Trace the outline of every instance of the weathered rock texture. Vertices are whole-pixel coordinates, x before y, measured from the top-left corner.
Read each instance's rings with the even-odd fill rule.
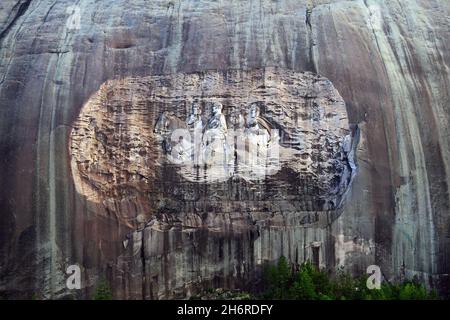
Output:
[[[188,294],[199,285],[241,286],[247,283],[258,263],[285,255],[293,261],[319,257],[319,264],[331,269],[341,264],[354,273],[364,272],[369,264],[379,264],[387,280],[416,275],[448,292],[450,267],[449,174],[450,165],[449,104],[449,2],[433,0],[396,1],[392,0],[337,1],[127,1],[3,0],[0,5],[0,207],[0,293],[8,297],[30,297],[34,293],[51,299],[72,294],[87,298],[99,277],[107,277],[117,298],[161,298]],[[361,128],[361,138],[357,149],[358,169],[338,219],[304,229],[297,215],[274,214],[252,230],[239,229],[233,219],[250,219],[243,211],[236,215],[216,215],[213,209],[201,212],[198,220],[192,221],[193,232],[180,232],[180,223],[174,216],[163,213],[144,226],[137,217],[118,215],[117,203],[96,202],[77,190],[71,168],[70,134],[88,100],[108,82],[166,74],[193,73],[209,70],[257,70],[266,67],[277,67],[298,72],[312,71],[329,79],[345,101],[350,125]],[[73,292],[65,288],[65,267],[76,262],[83,268],[83,290]],[[121,212],[147,212],[146,201],[137,198],[135,202],[124,202]],[[68,7],[75,4],[80,12],[80,26]],[[213,231],[202,226],[212,219],[219,228]],[[176,178],[172,170],[166,174],[169,180]]]
[[[351,139],[345,104],[329,80],[310,74],[302,74],[283,69],[279,70],[268,69],[251,71],[208,72],[199,74],[179,74],[109,81],[87,102],[73,126],[70,145],[72,172],[77,191],[90,201],[99,202],[107,200],[112,203],[130,198],[130,194],[142,194],[142,200],[137,201],[132,196],[130,203],[143,203],[148,197],[153,202],[145,211],[140,207],[139,212],[154,212],[166,189],[161,183],[176,183],[166,178],[167,172],[173,171],[180,176],[179,180],[192,183],[172,194],[167,198],[179,197],[182,202],[197,198],[193,193],[196,185],[222,181],[215,178],[214,167],[199,164],[170,162],[161,145],[161,141],[154,132],[158,124],[159,115],[170,111],[179,128],[174,127],[172,131],[184,128],[187,140],[193,140],[193,133],[177,115],[184,119],[188,118],[190,111],[190,102],[194,99],[205,104],[212,100],[220,101],[224,106],[228,132],[229,168],[231,178],[251,181],[250,185],[271,185],[268,200],[282,199],[287,201],[290,195],[299,201],[297,210],[329,210],[337,207],[350,181],[353,163],[349,159],[351,148]],[[250,150],[248,139],[242,139],[240,148],[234,148],[237,138],[246,135],[247,131],[232,121],[236,117],[249,112],[248,105],[259,103],[266,122],[277,134],[277,148],[271,155],[278,163],[271,172],[258,175],[260,167],[267,166],[265,154],[258,159],[235,157],[234,153],[257,152],[256,148]],[[247,194],[250,190],[235,189],[241,195],[233,195],[226,192],[221,196],[208,189],[205,195],[212,200],[213,196],[226,199],[232,198],[241,201],[251,200]],[[244,172],[238,167],[233,174],[234,167],[246,164],[250,168]],[[188,180],[199,169],[201,174]],[[123,213],[130,212],[129,206]],[[209,111],[205,110],[207,119]]]
[[[263,262],[276,259],[272,244],[263,242],[272,228],[288,227],[293,230],[292,240],[285,240],[294,263],[299,263],[310,256],[298,242],[305,228],[325,227],[338,216],[340,205],[353,175],[352,145],[345,103],[329,80],[309,73],[297,73],[284,69],[269,69],[246,71],[240,70],[132,78],[108,82],[85,104],[73,126],[70,144],[72,172],[77,191],[89,201],[103,205],[123,224],[135,228],[148,221],[143,231],[135,233],[132,241],[124,240],[124,247],[134,247],[131,257],[142,263],[128,265],[131,275],[143,274],[144,298],[183,296],[191,293],[196,286],[208,281],[218,285],[246,285],[258,275]],[[184,119],[189,117],[191,102],[194,98],[201,106],[213,100],[221,102],[230,136],[228,148],[230,161],[211,166],[202,163],[196,166],[191,163],[174,163],[170,161],[154,131],[159,126],[159,114],[172,112],[172,130],[184,128],[189,135]],[[235,141],[249,134],[232,120],[248,111],[249,104],[260,104],[267,126],[275,129],[279,138],[277,149],[271,156],[280,164],[269,173],[259,170],[270,166],[264,161],[262,165],[252,158],[244,159],[238,158],[247,150],[255,157],[258,150],[250,148],[248,139],[242,139],[243,148],[234,148]],[[225,168],[228,179],[215,179]],[[315,263],[320,263],[319,246]],[[204,106],[206,119],[211,111]],[[219,144],[216,152],[221,151],[223,144]],[[204,146],[195,151],[202,153]]]

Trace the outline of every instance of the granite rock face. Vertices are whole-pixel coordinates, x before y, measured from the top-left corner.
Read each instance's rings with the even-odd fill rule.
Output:
[[[73,127],[70,145],[72,173],[78,192],[92,202],[116,202],[131,197],[130,202],[136,202],[133,195],[142,194],[142,199],[164,200],[165,186],[160,186],[163,181],[172,184],[178,180],[185,181],[187,186],[167,198],[178,197],[182,203],[197,198],[194,186],[241,180],[253,185],[271,185],[269,200],[295,198],[300,201],[296,210],[325,211],[337,208],[356,168],[352,155],[352,141],[344,102],[329,80],[306,73],[295,73],[286,69],[277,70],[269,68],[263,70],[214,72],[133,78],[108,82],[87,101]],[[206,124],[212,117],[209,101],[221,101],[225,135],[218,145],[207,144],[213,133],[208,132]],[[198,117],[201,126],[197,138],[194,126],[188,124],[193,98],[204,113]],[[240,194],[231,197],[240,201],[253,200],[246,194],[251,191],[237,188]],[[225,200],[232,195],[226,192],[221,196],[208,189],[205,195],[212,200],[214,196]],[[139,211],[154,213],[157,203],[153,202],[148,209]],[[180,178],[174,180],[166,179],[171,170]],[[209,148],[216,156],[205,160]],[[179,144],[177,130],[184,140]],[[252,118],[252,108],[259,110]]]
[[[267,68],[262,70],[191,73],[134,78],[106,82],[86,103],[73,125],[70,144],[72,173],[77,191],[89,201],[103,205],[124,225],[137,229],[146,221],[144,229],[135,233],[131,242],[124,242],[125,249],[129,246],[134,248],[131,256],[144,264],[129,265],[132,274],[143,274],[144,298],[182,297],[192,293],[201,285],[247,285],[258,276],[263,263],[276,259],[271,243],[262,244],[264,234],[274,227],[287,226],[300,234],[304,228],[325,227],[336,218],[356,169],[352,155],[356,146],[351,136],[344,101],[328,79],[309,73],[297,73],[284,69]],[[293,238],[289,255],[298,257],[293,262],[298,263],[306,258],[297,238]],[[223,123],[217,123],[226,134],[208,126],[214,124],[213,106],[219,104],[223,108],[217,116]],[[197,122],[191,120],[193,103],[197,106]],[[318,246],[316,263],[320,263]],[[179,133],[184,140],[179,141]]]
[[[444,292],[449,292],[450,256],[450,224],[449,193],[450,147],[449,120],[450,4],[442,1],[361,0],[353,1],[179,1],[5,0],[0,3],[0,188],[0,295],[7,297],[89,297],[99,279],[107,278],[117,298],[170,298],[192,294],[200,287],[251,287],[261,265],[284,255],[296,264],[308,259],[331,270],[341,266],[358,275],[370,264],[379,264],[385,278],[393,280],[416,275],[426,283],[438,286]],[[172,167],[155,126],[164,110],[175,113],[169,115],[184,124],[192,103],[176,95],[176,90],[158,91],[169,86],[177,87],[177,79],[193,80],[191,99],[200,92],[193,79],[210,75],[243,81],[260,73],[277,75],[276,90],[284,91],[283,82],[290,77],[303,83],[305,91],[314,92],[313,78],[323,79],[326,88],[335,88],[330,106],[340,116],[332,127],[341,142],[324,158],[309,156],[305,176],[320,173],[325,180],[311,178],[312,184],[323,187],[317,191],[298,190],[278,209],[258,198],[270,189],[270,184],[255,183],[238,176],[220,181],[191,181]],[[251,103],[260,101],[260,117],[277,126],[262,102],[272,99],[262,91],[253,100],[250,86],[242,86],[248,96],[225,97],[230,84],[221,81],[222,89],[210,94],[222,104],[227,125],[231,125],[231,106],[247,110]],[[325,164],[343,150],[342,168],[351,171],[335,173],[344,182],[353,176],[354,160],[359,165],[351,183],[332,191],[332,173],[312,167],[320,163]],[[82,291],[67,290],[65,268],[74,263],[82,268]],[[344,201],[325,208],[319,198],[337,193]],[[177,198],[215,194],[214,198],[196,205]],[[276,94],[274,102],[294,97],[293,105],[301,105],[297,95]],[[207,96],[198,98],[207,118]],[[158,90],[147,86],[160,80],[166,81]],[[304,207],[289,203],[303,197]],[[296,175],[290,185],[304,185]],[[232,202],[225,198],[238,196],[244,200]],[[350,150],[344,138],[351,136]],[[299,127],[284,124],[288,131]],[[321,139],[314,131],[310,139]],[[284,174],[282,169],[270,177]],[[188,184],[197,184],[198,192]]]

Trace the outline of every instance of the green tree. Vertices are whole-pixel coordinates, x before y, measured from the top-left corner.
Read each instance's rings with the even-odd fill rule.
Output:
[[[303,269],[298,272],[297,276],[292,286],[291,291],[291,298],[299,300],[313,300],[317,298],[316,289],[312,278],[308,270]]]
[[[434,290],[430,291],[416,279],[399,283],[393,283],[383,282],[379,290],[371,290],[367,288],[367,275],[355,278],[348,273],[341,269],[337,271],[336,275],[332,276],[323,270],[319,270],[312,264],[308,261],[302,264],[297,272],[291,272],[289,264],[285,257],[281,257],[277,264],[267,269],[265,276],[266,287],[269,288],[262,297],[268,299],[290,299],[309,300],[313,299],[328,300],[418,300],[439,299],[438,293]]]
[[[93,300],[112,300],[113,298],[111,290],[106,280],[101,280],[98,285],[95,291],[94,295]]]
[[[286,258],[283,256],[280,257],[276,266],[270,267],[267,273],[268,290],[267,297],[274,299],[287,299],[289,295],[289,288],[292,276],[290,268]]]

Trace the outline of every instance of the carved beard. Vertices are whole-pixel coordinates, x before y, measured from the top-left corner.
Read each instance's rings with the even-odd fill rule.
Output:
[[[209,120],[207,125],[207,129],[214,129],[219,128],[220,124],[220,114],[214,114],[214,116],[210,119]]]

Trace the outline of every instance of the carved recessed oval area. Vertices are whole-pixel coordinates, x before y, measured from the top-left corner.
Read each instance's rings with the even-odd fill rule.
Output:
[[[317,221],[317,213],[333,211],[338,207],[349,184],[354,169],[352,145],[345,103],[330,81],[316,74],[295,72],[281,69],[259,69],[250,71],[234,70],[152,76],[108,81],[87,101],[73,125],[70,146],[73,176],[77,190],[89,200],[102,203],[125,219],[132,219],[141,214],[148,216],[160,213],[209,213],[252,212],[310,213],[303,218],[304,225]]]

